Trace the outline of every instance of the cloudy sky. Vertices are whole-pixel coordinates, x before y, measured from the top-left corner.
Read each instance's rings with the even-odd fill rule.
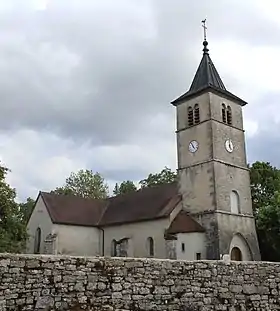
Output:
[[[248,157],[249,161],[264,160],[280,166],[280,77],[280,21],[279,17],[280,5],[279,0],[200,0],[194,1],[176,0],[0,0],[0,160],[13,171],[8,176],[9,183],[17,189],[19,199],[23,200],[28,196],[35,197],[40,189],[47,191],[61,185],[70,172],[85,168],[100,172],[110,184],[127,179],[138,180],[146,177],[148,173],[159,171],[165,166],[176,169],[175,120],[175,109],[169,102],[188,89],[202,54],[202,33],[201,20],[207,16],[210,54],[228,90],[250,102],[244,110]]]

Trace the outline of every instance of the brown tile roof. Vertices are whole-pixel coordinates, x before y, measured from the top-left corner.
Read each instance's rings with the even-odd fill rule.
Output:
[[[170,183],[172,184],[167,184],[139,190],[135,192],[110,198],[108,200],[109,204],[99,224],[104,226],[109,225],[140,221],[149,220],[168,216],[170,213],[179,202],[180,198],[177,191],[177,183]]]
[[[47,208],[51,218],[54,223],[88,226],[103,226],[149,220],[155,219],[168,216],[178,203],[180,202],[181,198],[178,194],[177,189],[177,183],[173,183],[142,189],[132,193],[117,196],[104,200],[85,199],[80,197],[69,195],[59,195],[51,193],[41,192],[40,193]]]
[[[77,225],[88,226],[96,226],[98,223],[107,204],[107,202],[102,200],[86,199],[79,197],[71,195],[61,195],[50,193],[44,192],[40,192],[40,193],[48,211],[53,222],[59,224]]]
[[[202,232],[204,232],[205,231],[203,227],[184,211],[180,211],[177,215],[172,222],[166,232],[167,235],[170,235],[180,233]]]

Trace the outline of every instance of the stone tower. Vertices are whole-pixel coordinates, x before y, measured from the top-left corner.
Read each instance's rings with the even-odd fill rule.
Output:
[[[209,55],[208,44],[206,39],[203,43],[203,56],[189,90],[171,103],[176,107],[177,117],[177,141],[179,188],[183,201],[183,208],[206,229],[206,259],[219,259],[224,255],[229,255],[234,260],[261,260],[252,208],[249,171],[247,165],[243,124],[242,109],[246,102],[233,94],[227,91]]]

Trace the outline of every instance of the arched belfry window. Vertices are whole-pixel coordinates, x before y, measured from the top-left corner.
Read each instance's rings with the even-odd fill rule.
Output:
[[[222,104],[222,122],[227,123],[226,118],[226,108],[225,104]]]
[[[231,211],[231,212],[235,214],[239,214],[240,212],[240,200],[239,195],[237,191],[233,190],[230,195]]]
[[[152,257],[154,256],[154,241],[152,237],[148,237],[147,241],[148,255]]]
[[[231,107],[229,106],[227,106],[227,124],[232,125],[232,114]]]
[[[188,109],[188,126],[192,126],[194,125],[193,110],[191,106],[189,106]]]
[[[194,123],[196,124],[200,123],[200,114],[199,105],[197,104],[195,104],[194,109]]]
[[[36,230],[35,234],[34,247],[34,252],[35,254],[39,254],[40,253],[41,241],[41,229],[38,227]]]

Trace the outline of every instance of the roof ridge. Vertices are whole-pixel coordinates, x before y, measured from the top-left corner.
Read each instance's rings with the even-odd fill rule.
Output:
[[[159,188],[165,186],[172,185],[173,183],[177,183],[177,181],[171,181],[173,182],[169,182],[155,185],[146,187],[142,187],[134,191],[128,192],[129,193],[124,193],[109,197],[105,200],[115,199],[113,198],[120,197],[129,196],[135,194],[135,193],[139,193],[145,191],[149,191],[151,189]]]
[[[174,208],[180,199],[177,192],[176,182],[172,182],[144,188],[137,191],[104,199],[84,198],[80,196],[71,195],[66,195],[41,191],[39,194],[44,202],[53,223],[67,224],[100,227],[106,225],[156,219],[160,217],[166,217]]]
[[[105,207],[103,208],[99,218],[97,222],[97,226],[99,227],[102,221],[103,217],[107,210],[110,205],[110,202],[107,200],[106,204],[107,203]]]
[[[54,196],[63,197],[72,198],[76,198],[81,200],[94,201],[105,201],[109,198],[99,198],[83,197],[78,195],[72,194],[68,193],[70,194],[63,194],[52,192],[40,191],[41,194],[45,194]]]
[[[170,185],[174,183],[177,183],[177,181],[173,181],[171,182],[163,183],[148,187],[144,187],[140,188],[135,191],[129,192],[107,197],[108,198],[87,198],[77,195],[69,193],[65,194],[52,192],[53,191],[39,191],[39,193],[43,194],[55,196],[72,198],[76,198],[84,200],[104,201],[105,202],[111,199],[113,199],[117,197],[132,195],[143,191],[147,191],[151,189],[159,188],[161,187]]]

